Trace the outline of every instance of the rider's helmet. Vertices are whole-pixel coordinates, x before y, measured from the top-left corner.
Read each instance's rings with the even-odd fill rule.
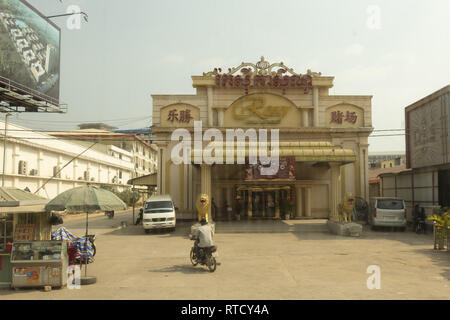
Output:
[[[206,219],[204,218],[202,218],[200,222],[201,225],[206,225],[207,223]]]

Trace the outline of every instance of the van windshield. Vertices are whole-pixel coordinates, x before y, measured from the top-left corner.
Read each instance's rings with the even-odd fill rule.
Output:
[[[156,201],[152,202],[147,202],[145,203],[144,212],[147,213],[157,213],[172,212],[173,210],[172,202],[170,201]]]
[[[395,209],[393,210],[400,209],[404,209],[403,201],[401,200],[389,199],[386,199],[382,200],[378,200],[377,203],[377,208],[380,209]]]

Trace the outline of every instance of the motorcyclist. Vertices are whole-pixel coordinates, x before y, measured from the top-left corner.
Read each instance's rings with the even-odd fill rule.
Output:
[[[213,231],[211,227],[207,222],[205,218],[203,218],[200,223],[202,225],[194,231],[194,235],[198,240],[198,249],[199,247],[201,253],[205,252],[205,250],[210,250],[215,247],[213,240],[214,235]]]
[[[426,216],[424,210],[424,208],[420,208],[419,205],[420,204],[416,204],[413,211],[413,219],[414,225],[413,230],[416,231],[419,223],[424,223],[425,219],[426,221]]]
[[[141,224],[143,220],[143,208],[140,208],[138,217],[136,221],[135,225]]]

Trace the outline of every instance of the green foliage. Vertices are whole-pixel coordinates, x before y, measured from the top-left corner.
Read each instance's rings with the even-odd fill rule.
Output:
[[[126,189],[118,194],[119,198],[123,201],[129,206],[133,206],[133,204],[135,204],[139,201],[140,197],[139,193],[135,191],[134,192],[129,188]]]
[[[127,188],[121,192],[120,191],[119,192],[117,187],[108,185],[101,185],[101,189],[102,188],[111,192],[118,196],[119,198],[127,204],[127,206],[133,206],[133,201],[135,205],[140,199],[140,195],[137,191],[131,192],[131,188]]]
[[[429,217],[428,220],[430,220],[435,221],[435,222],[438,227],[442,227],[447,228],[450,226],[450,210],[449,210],[445,212],[436,213]]]

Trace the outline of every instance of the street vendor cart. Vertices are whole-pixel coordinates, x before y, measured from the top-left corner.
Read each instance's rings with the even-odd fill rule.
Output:
[[[64,287],[67,283],[67,278],[68,262],[66,241],[16,241],[13,245],[11,256],[12,280],[12,288],[33,287],[42,287],[46,286],[57,287]]]
[[[45,210],[45,205],[49,200],[16,188],[1,187],[0,190],[0,286],[10,286],[12,282],[11,252],[15,241],[32,241],[51,240],[51,233],[52,227],[50,221],[51,214]]]

